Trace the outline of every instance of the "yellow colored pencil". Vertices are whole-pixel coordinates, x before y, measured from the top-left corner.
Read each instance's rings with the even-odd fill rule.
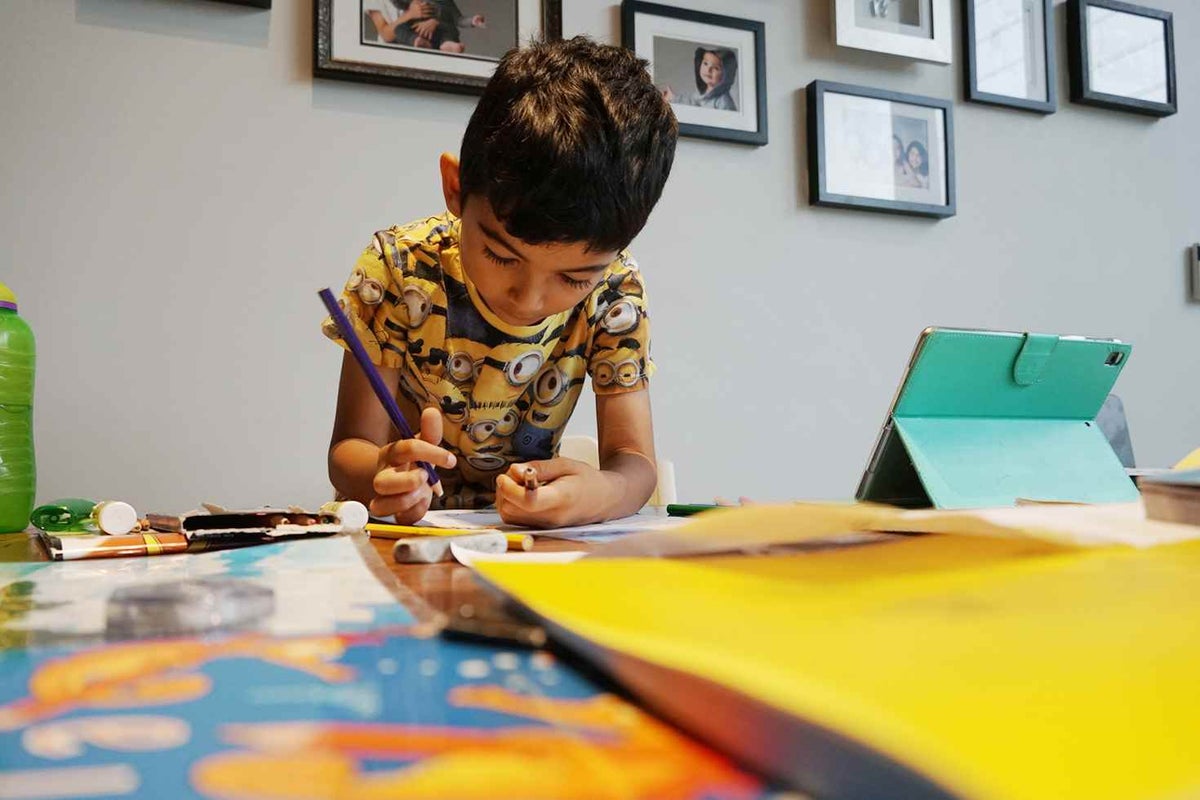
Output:
[[[496,531],[492,528],[439,528],[428,526],[401,525],[385,523],[369,523],[364,527],[372,537],[379,538],[396,539],[414,535],[441,536],[457,536]],[[508,549],[526,551],[532,550],[534,541],[532,535],[519,533],[505,533]]]
[[[529,551],[533,549],[534,539],[532,535],[517,533],[507,533],[505,534],[508,545],[507,550]]]
[[[441,536],[457,536],[494,531],[496,529],[486,528],[441,528],[426,526],[402,525],[372,522],[367,524],[365,528],[371,536],[378,538],[396,539],[414,535]]]

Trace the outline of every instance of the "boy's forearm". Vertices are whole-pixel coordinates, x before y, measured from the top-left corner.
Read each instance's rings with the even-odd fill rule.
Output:
[[[342,440],[332,445],[328,455],[328,474],[331,482],[342,498],[356,500],[368,505],[375,496],[373,485],[375,475],[377,471],[380,449],[377,445],[364,439],[351,438]]]
[[[628,516],[636,513],[642,508],[653,493],[657,485],[657,470],[651,459],[639,452],[620,452],[608,457],[602,465],[601,470],[607,485],[607,498],[595,521],[601,521]]]

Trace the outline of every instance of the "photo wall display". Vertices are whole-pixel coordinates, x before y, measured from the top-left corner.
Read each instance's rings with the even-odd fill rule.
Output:
[[[510,49],[535,38],[553,39],[561,37],[561,0],[314,0],[314,76],[319,77],[472,94],[480,93],[502,55]]]
[[[681,135],[763,146],[768,142],[765,52],[765,25],[761,22],[634,0],[622,0],[622,45],[648,61],[653,81],[673,107]]]
[[[1177,109],[1173,27],[1173,15],[1168,12],[1115,0],[1068,0],[1068,44],[1070,51],[1070,84],[1072,101],[1084,104],[1160,117],[1176,114]]]
[[[952,103],[946,100],[818,80],[807,86],[810,203],[814,205],[861,209],[942,218],[956,214]]]

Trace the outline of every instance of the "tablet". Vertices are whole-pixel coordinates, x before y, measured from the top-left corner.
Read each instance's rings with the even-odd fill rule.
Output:
[[[1019,499],[1074,502],[1120,502],[1134,500],[1139,495],[1094,419],[1128,359],[1132,346],[1117,339],[933,327],[921,332],[856,493],[857,499],[910,507],[962,508],[1011,505]]]

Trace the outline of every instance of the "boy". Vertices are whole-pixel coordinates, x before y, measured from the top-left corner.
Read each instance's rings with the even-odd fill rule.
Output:
[[[443,153],[439,163],[448,213],[378,233],[359,259],[341,300],[355,328],[420,435],[400,442],[355,361],[345,354],[328,462],[330,478],[340,495],[368,503],[372,513],[408,523],[421,519],[433,501],[433,491],[415,462],[422,459],[440,469],[445,508],[495,505],[506,522],[547,527],[595,522],[635,513],[657,484],[647,377],[652,373],[645,294],[639,272],[625,248],[643,226],[669,175],[677,134],[676,119],[645,71],[646,64],[629,51],[579,37],[511,51],[501,60],[468,124],[459,159]],[[597,399],[600,469],[555,456],[559,440],[581,391],[585,373],[591,376]],[[526,488],[529,467],[542,485]],[[337,330],[327,319],[324,332],[337,340]]]

